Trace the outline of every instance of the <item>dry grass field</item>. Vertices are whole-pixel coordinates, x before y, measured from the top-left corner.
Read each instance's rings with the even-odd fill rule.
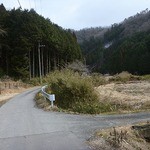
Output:
[[[112,83],[104,85],[102,85],[96,88],[97,93],[98,92],[100,99],[100,101],[104,101],[114,105],[119,108],[120,111],[128,111],[132,110],[136,111],[141,110],[146,110],[150,109],[150,82],[148,81],[133,81],[135,82],[119,83]]]

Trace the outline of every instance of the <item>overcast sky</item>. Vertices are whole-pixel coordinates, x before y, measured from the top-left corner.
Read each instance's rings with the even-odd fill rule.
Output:
[[[1,0],[0,1],[1,4],[2,2],[7,9],[17,8],[20,6],[19,5],[18,1],[20,1],[21,6],[24,10],[24,8],[29,9],[33,8],[34,9],[40,14],[41,14],[46,18],[48,18],[53,22],[64,28],[76,29],[77,30],[88,27],[108,26],[115,23],[118,23],[124,20],[124,19],[136,14],[136,13],[146,9],[147,7],[150,11],[150,0]]]

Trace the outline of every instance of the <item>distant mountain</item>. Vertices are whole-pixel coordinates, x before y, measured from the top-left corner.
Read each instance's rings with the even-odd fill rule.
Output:
[[[120,23],[116,23],[111,26],[107,27],[97,27],[85,28],[74,32],[76,33],[77,39],[79,43],[83,42],[84,40],[88,40],[92,37],[97,38],[103,38],[104,34],[108,31],[111,31],[112,28],[116,26],[118,27],[118,25],[120,29],[122,29],[120,33],[121,34],[120,36],[126,37],[124,36],[129,36],[136,32],[146,31],[150,29],[150,11],[147,10],[149,9],[146,9],[135,15],[125,19],[125,20]]]
[[[105,32],[104,38],[105,42],[109,42],[113,41],[117,38],[118,39],[120,39],[131,36],[136,33],[142,32],[146,32],[146,31],[150,30],[150,10],[149,12],[147,8],[146,10],[142,11],[143,12],[137,13],[137,14],[126,19],[122,22],[118,24],[114,24],[106,31],[108,32]]]
[[[123,28],[124,28],[123,33],[126,37],[126,35],[131,35],[136,32],[147,31],[150,29],[150,10],[149,12],[147,8],[146,10],[145,10],[141,12],[136,14],[137,15],[132,16],[127,19],[126,19],[121,23]]]
[[[125,70],[131,72],[131,73],[146,74],[150,73],[150,37],[150,11],[147,9],[133,16],[126,19],[120,23],[116,24],[114,24],[110,27],[106,28],[99,27],[95,28],[91,28],[85,29],[78,31],[75,32],[79,43],[81,47],[83,55],[86,61],[87,65],[89,65],[93,70],[102,72],[103,73],[112,73],[112,74],[120,72]]]
[[[90,27],[92,28],[87,28],[77,31],[75,31],[75,33],[77,37],[78,42],[81,43],[85,40],[88,40],[92,37],[97,38],[95,37],[99,37],[101,38],[105,35],[104,34],[108,29],[108,27],[103,27],[105,28],[99,27],[94,28]]]

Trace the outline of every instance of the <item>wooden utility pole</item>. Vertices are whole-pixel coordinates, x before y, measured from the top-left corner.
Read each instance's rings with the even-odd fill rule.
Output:
[[[41,45],[39,40],[38,47],[38,54],[39,58],[38,56],[39,62],[39,74],[40,80],[40,84],[42,84],[42,77],[41,64],[41,53],[40,49],[41,47],[45,47],[45,45]]]
[[[41,61],[42,65],[42,76],[44,76],[44,68],[43,55],[43,50],[41,50],[41,51],[42,63]]]
[[[38,44],[38,53],[39,65],[39,74],[40,80],[40,84],[42,84],[42,80],[41,71],[41,60],[40,47],[40,41]]]
[[[29,78],[31,81],[31,60],[30,49],[29,52]]]

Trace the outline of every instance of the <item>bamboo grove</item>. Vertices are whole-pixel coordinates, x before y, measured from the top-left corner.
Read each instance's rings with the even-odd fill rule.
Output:
[[[81,53],[79,45],[77,44],[77,40],[75,34],[70,31],[72,30],[66,30],[62,28],[56,24],[52,23],[49,19],[46,19],[36,13],[33,9],[30,10],[13,9],[9,11],[5,9],[2,3],[0,6],[0,27],[1,31],[5,31],[5,34],[0,34],[0,76],[4,75],[8,75],[17,78],[25,78],[23,79],[38,77],[40,72],[39,67],[40,62],[42,77],[53,70],[61,68],[65,63],[72,62],[77,59],[81,59]]]

